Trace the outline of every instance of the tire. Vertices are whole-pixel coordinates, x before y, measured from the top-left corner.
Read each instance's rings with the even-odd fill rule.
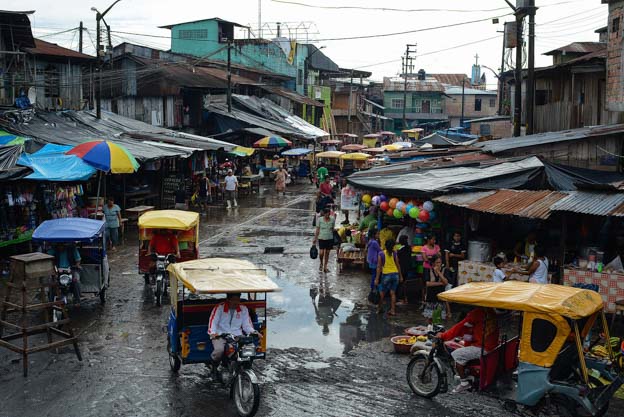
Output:
[[[107,289],[105,286],[104,289],[103,287],[99,293],[99,296],[101,304],[104,305],[106,301],[106,293]]]
[[[168,339],[167,345],[167,349],[169,356],[169,361],[171,369],[174,373],[178,373],[181,367],[181,361],[178,355],[171,352],[171,344],[169,338]]]
[[[260,393],[259,384],[252,382],[252,381],[247,372],[243,372],[238,375],[233,384],[233,390],[234,402],[239,416],[244,417],[250,417],[255,415],[259,407],[260,397]],[[242,393],[241,390],[241,384],[242,386]]]
[[[156,298],[156,304],[157,306],[161,306],[162,298],[162,281],[157,281],[156,286],[155,296]]]
[[[424,381],[420,378],[420,376],[429,360],[427,355],[422,354],[418,354],[409,362],[406,375],[408,384],[415,394],[425,398],[434,398],[439,392],[441,387],[442,377],[442,373],[438,366],[435,362],[429,366],[428,371],[425,376],[430,382]]]
[[[563,396],[557,395],[554,396],[546,397],[541,400],[537,407],[536,417],[577,417],[575,410],[571,407],[574,401]]]

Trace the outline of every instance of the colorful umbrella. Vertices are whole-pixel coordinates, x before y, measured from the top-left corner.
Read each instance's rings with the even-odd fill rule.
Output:
[[[274,135],[272,136],[267,136],[255,142],[253,145],[254,148],[277,148],[290,146],[293,144],[288,140],[279,136]]]
[[[76,146],[66,153],[75,155],[82,159],[87,163],[100,171],[114,173],[133,173],[138,169],[139,165],[133,155],[123,146],[107,141],[91,141]]]

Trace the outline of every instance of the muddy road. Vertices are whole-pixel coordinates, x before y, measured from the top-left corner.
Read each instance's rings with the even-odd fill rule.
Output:
[[[405,327],[424,323],[414,306],[400,306],[397,317],[390,318],[374,314],[366,303],[369,275],[359,270],[347,270],[338,274],[333,252],[330,274],[319,274],[317,262],[308,257],[312,236],[313,190],[299,185],[280,198],[268,192],[241,200],[241,208],[229,211],[215,206],[203,217],[200,235],[202,256],[240,257],[265,266],[274,280],[283,288],[283,292],[269,296],[270,311],[268,360],[255,362],[262,378],[260,416],[307,416],[500,416],[505,414],[499,401],[475,394],[441,395],[431,401],[420,399],[412,394],[404,378],[408,356],[394,354],[388,336],[401,333]],[[0,349],[0,417],[105,416],[235,416],[236,412],[225,390],[210,381],[208,369],[200,365],[186,365],[176,377],[170,370],[166,350],[165,328],[169,306],[156,307],[136,270],[137,258],[136,232],[129,231],[123,246],[110,255],[112,279],[107,302],[103,307],[96,298],[84,300],[80,311],[72,311],[73,326],[79,335],[83,361],[79,362],[70,348],[30,355],[30,376],[22,378],[22,363],[16,354]],[[621,401],[614,403],[608,416],[622,416],[624,411]],[[284,247],[284,254],[264,254],[265,247]],[[319,307],[317,300],[321,292],[331,302]]]

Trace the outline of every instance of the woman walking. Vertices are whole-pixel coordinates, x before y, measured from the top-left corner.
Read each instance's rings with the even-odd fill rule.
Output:
[[[371,290],[375,288],[375,283],[377,272],[377,265],[379,253],[382,252],[381,248],[379,244],[379,233],[376,228],[371,227],[368,232],[367,253],[367,262],[369,267],[371,271],[371,280],[370,284]]]
[[[380,314],[383,310],[385,294],[390,293],[391,306],[388,315],[392,316],[396,316],[396,291],[400,282],[403,282],[403,276],[399,267],[397,252],[394,250],[395,242],[393,239],[388,239],[385,243],[384,251],[379,253],[378,257],[377,272],[375,283],[378,287],[380,295],[380,301],[377,310]]]
[[[329,272],[328,265],[329,256],[334,244],[333,232],[335,227],[335,214],[332,216],[330,208],[324,208],[322,212],[322,217],[318,219],[315,235],[313,242],[315,246],[318,240],[319,252],[319,261],[320,259],[319,271],[327,273]]]
[[[285,194],[286,182],[288,174],[287,173],[283,166],[281,166],[276,173],[275,178],[275,187],[278,197],[281,192],[284,197]]]

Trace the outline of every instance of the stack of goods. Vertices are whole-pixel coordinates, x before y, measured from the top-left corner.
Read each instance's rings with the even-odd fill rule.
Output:
[[[43,189],[43,202],[47,212],[52,219],[72,217],[79,217],[79,208],[83,207],[84,205],[82,197],[84,193],[82,185],[69,185],[65,186],[48,186]]]
[[[30,239],[32,232],[37,227],[37,204],[34,196],[35,188],[32,186],[11,186],[2,188],[2,199],[0,203],[0,240],[3,246]]]

